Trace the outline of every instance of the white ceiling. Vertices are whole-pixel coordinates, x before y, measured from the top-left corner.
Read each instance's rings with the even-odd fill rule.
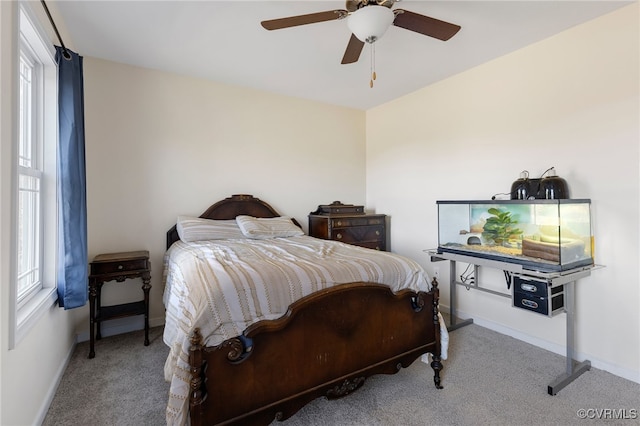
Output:
[[[176,73],[359,109],[368,109],[545,38],[630,3],[626,1],[540,1],[426,1],[404,0],[393,6],[460,25],[462,29],[449,41],[444,42],[394,26],[375,45],[375,64],[377,79],[373,88],[369,87],[370,66],[370,48],[366,44],[358,63],[347,65],[340,65],[350,34],[345,19],[273,31],[263,30],[259,21],[329,10],[345,8],[345,1],[149,1],[76,1],[56,0],[55,4],[73,41],[74,50],[82,56],[100,58],[128,64]]]

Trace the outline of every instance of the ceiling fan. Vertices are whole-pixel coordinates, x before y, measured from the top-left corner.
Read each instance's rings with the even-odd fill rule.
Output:
[[[387,29],[392,25],[445,41],[454,36],[461,28],[460,26],[416,13],[401,9],[390,10],[397,0],[346,0],[346,8],[263,21],[260,23],[266,30],[274,30],[315,23],[347,18],[348,26],[352,33],[341,63],[346,64],[357,62],[365,43],[373,43],[380,39]]]

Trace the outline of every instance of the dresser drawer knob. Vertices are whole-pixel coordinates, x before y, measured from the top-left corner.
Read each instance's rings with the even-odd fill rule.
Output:
[[[337,239],[342,239],[342,234],[340,233],[339,232],[336,236]]]
[[[379,236],[380,235],[380,231],[378,230],[377,229],[375,233],[377,233],[375,234]]]
[[[118,265],[117,269],[120,270],[124,269],[124,266],[120,264],[121,265]]]
[[[337,224],[337,226],[342,226],[342,222],[340,221],[338,221]]]

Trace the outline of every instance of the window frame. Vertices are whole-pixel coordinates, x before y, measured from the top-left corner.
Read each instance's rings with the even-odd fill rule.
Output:
[[[21,209],[21,193],[26,190],[21,182],[23,177],[34,179],[37,187],[33,192],[35,193],[34,208],[35,212],[33,220],[35,230],[33,237],[29,238],[35,247],[29,247],[34,265],[29,262],[31,267],[30,271],[21,271],[19,266],[16,279],[18,280],[17,295],[18,311],[38,292],[42,290],[43,256],[43,246],[44,242],[42,228],[43,215],[42,200],[42,184],[44,177],[42,164],[43,140],[41,127],[43,114],[43,91],[44,87],[42,65],[21,33],[19,53],[20,85],[22,90],[22,69],[23,57],[30,69],[30,76],[29,95],[20,94],[20,106],[25,99],[28,103],[29,115],[28,123],[22,123],[23,108],[19,107],[19,126],[18,133],[28,132],[28,140],[26,144],[23,143],[23,136],[18,138],[17,172],[18,202],[17,208]],[[38,272],[36,282],[28,287],[26,291],[22,291],[19,284],[22,274],[35,270]],[[20,248],[20,234],[17,230],[19,235],[17,239]],[[23,216],[18,214],[18,222]],[[24,164],[28,158],[29,164]],[[23,149],[29,152],[23,153]]]
[[[14,80],[14,118],[12,172],[12,221],[11,258],[10,319],[9,349],[15,348],[33,326],[57,301],[56,257],[57,249],[57,202],[56,198],[58,118],[57,105],[57,70],[54,45],[47,33],[43,30],[30,5],[26,2],[19,2],[14,52],[15,73]],[[40,199],[38,210],[40,216],[39,251],[40,285],[26,297],[18,298],[18,258],[19,188],[21,172],[40,174]],[[35,168],[24,168],[19,164],[20,146],[20,104],[19,93],[21,57],[24,51],[37,65],[38,75],[34,87],[37,92],[33,97],[36,101],[33,107],[34,121],[31,128],[35,140],[32,145],[38,150],[35,154]]]

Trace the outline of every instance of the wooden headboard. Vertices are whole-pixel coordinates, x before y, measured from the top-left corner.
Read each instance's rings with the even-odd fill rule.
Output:
[[[239,215],[245,215],[262,218],[277,217],[281,215],[276,211],[267,203],[259,199],[247,194],[237,194],[217,202],[209,207],[206,211],[199,216],[201,218],[221,220],[227,220],[234,219]],[[175,225],[167,232],[166,241],[167,250],[175,241],[180,240]],[[300,226],[294,218],[293,221],[297,226]]]

